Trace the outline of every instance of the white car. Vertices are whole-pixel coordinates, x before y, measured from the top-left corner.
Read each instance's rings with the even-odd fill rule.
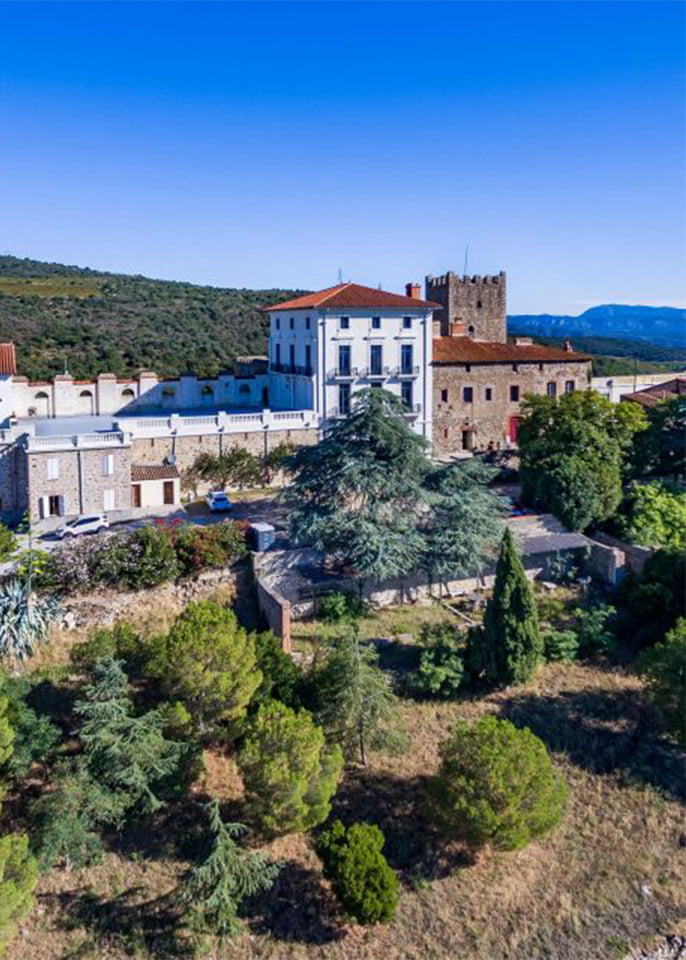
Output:
[[[62,539],[79,536],[83,534],[98,533],[105,531],[109,528],[109,522],[107,516],[103,514],[96,515],[80,516],[64,524],[55,531],[55,535],[58,539]]]
[[[231,510],[233,505],[230,499],[226,493],[222,491],[212,491],[206,496],[205,500],[207,507],[213,512],[223,512]]]

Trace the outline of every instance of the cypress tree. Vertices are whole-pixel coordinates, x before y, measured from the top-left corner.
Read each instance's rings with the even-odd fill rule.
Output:
[[[522,684],[530,678],[543,652],[543,643],[539,628],[536,602],[532,587],[526,576],[519,552],[508,527],[503,537],[497,566],[494,590],[486,609],[483,626],[472,632],[470,639],[470,666],[489,682],[507,684]]]
[[[271,887],[281,867],[260,853],[247,853],[239,847],[234,839],[247,829],[240,823],[223,823],[220,815],[219,804],[215,798],[207,806],[211,839],[210,850],[203,862],[189,870],[183,879],[180,893],[181,903],[185,906],[191,927],[199,932],[208,932],[222,937],[238,935],[243,929],[237,915],[243,900]]]

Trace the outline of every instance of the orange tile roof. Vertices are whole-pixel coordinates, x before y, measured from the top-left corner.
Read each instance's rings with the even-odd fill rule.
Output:
[[[266,311],[281,310],[293,310],[319,308],[382,308],[386,307],[406,309],[426,308],[431,309],[440,309],[440,304],[413,298],[353,283],[345,283],[264,308]]]
[[[172,465],[146,465],[132,464],[131,469],[131,478],[132,482],[141,482],[151,480],[162,480],[175,479],[179,477],[179,472],[177,467]]]
[[[16,362],[16,356],[14,343],[10,342],[0,343],[0,375],[15,375],[17,371]]]
[[[502,363],[521,362],[590,361],[591,357],[573,350],[569,351],[538,344],[526,345],[518,345],[507,343],[476,341],[468,337],[450,337],[446,336],[433,339],[433,363],[443,364],[464,363]]]
[[[621,396],[621,401],[630,401],[635,402],[647,407],[655,406],[658,402],[670,399],[676,396],[686,396],[686,377],[678,377],[663,383],[650,386],[639,391]]]

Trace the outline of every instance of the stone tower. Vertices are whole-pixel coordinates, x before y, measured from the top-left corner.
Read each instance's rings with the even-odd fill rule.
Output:
[[[459,276],[452,271],[440,276],[428,275],[425,279],[425,294],[427,300],[441,304],[443,308],[434,312],[434,336],[465,336],[477,340],[506,343],[506,274],[501,271],[498,275],[482,276]]]

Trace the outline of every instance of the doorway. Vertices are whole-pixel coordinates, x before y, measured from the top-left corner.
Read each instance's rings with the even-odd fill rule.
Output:
[[[163,503],[166,505],[173,505],[175,501],[174,496],[174,481],[164,481],[163,486]]]
[[[132,505],[134,508],[138,508],[142,506],[141,488],[140,484],[135,484],[137,485],[132,485],[131,491],[132,499]]]
[[[513,443],[518,443],[518,436],[519,426],[521,418],[516,416],[514,416],[509,418],[508,435],[509,440]]]

